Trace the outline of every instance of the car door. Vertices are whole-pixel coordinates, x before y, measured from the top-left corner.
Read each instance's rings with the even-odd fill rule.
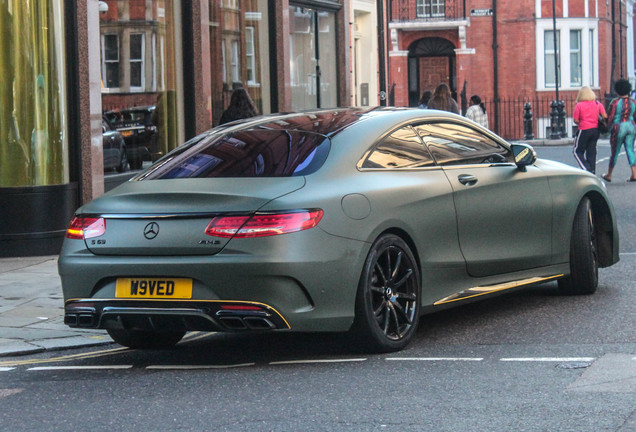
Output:
[[[410,124],[399,128],[391,133],[375,146],[359,164],[358,168],[365,174],[359,177],[360,183],[351,186],[367,197],[375,210],[368,217],[367,226],[383,226],[387,220],[399,219],[398,226],[404,228],[414,243],[416,254],[421,263],[422,295],[422,304],[431,304],[458,291],[458,287],[469,286],[464,259],[461,253],[457,237],[455,209],[453,201],[453,191],[442,168],[436,165],[429,151]]]
[[[457,227],[460,247],[466,262],[468,273],[474,277],[485,277],[549,265],[551,261],[552,200],[547,178],[538,167],[530,166],[521,171],[515,164],[511,150],[491,136],[465,125],[449,121],[417,125],[416,129],[443,170],[452,186],[457,218]]]

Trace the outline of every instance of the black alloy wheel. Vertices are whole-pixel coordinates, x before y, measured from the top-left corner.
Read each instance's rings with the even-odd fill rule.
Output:
[[[570,275],[563,279],[559,280],[559,289],[562,294],[573,295],[592,294],[596,291],[598,284],[598,258],[597,239],[596,235],[592,208],[590,200],[586,197],[580,203],[577,209],[573,223],[570,247]]]
[[[420,311],[420,279],[416,261],[408,245],[398,235],[386,234],[378,238],[372,246],[365,263],[359,284],[356,302],[356,316],[352,330],[358,341],[363,343],[364,349],[374,352],[388,352],[400,350],[407,346],[417,329]]]

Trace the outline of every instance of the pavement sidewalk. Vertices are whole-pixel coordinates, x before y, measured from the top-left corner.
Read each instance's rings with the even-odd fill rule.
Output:
[[[72,329],[63,324],[64,312],[61,283],[57,270],[57,256],[42,256],[44,257],[0,258],[0,357],[21,355],[54,350],[112,343],[111,338],[102,330]]]

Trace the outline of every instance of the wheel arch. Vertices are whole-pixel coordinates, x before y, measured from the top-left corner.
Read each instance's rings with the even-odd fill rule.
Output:
[[[392,227],[385,230],[379,234],[376,239],[385,234],[392,234],[397,236],[401,238],[409,247],[415,258],[418,268],[418,272],[421,276],[422,272],[422,267],[419,252],[417,247],[411,236],[405,230],[398,227]],[[421,284],[421,281],[418,282]]]
[[[584,196],[590,199],[595,225],[595,231],[597,240],[597,244],[599,267],[606,267],[610,266],[616,262],[614,255],[614,251],[619,247],[613,243],[618,240],[614,231],[616,227],[614,222],[613,213],[606,199],[599,193],[594,191],[590,191]]]

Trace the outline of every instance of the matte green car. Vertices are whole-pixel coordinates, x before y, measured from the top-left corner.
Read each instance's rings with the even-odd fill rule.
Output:
[[[274,331],[317,332],[349,332],[367,351],[382,352],[403,349],[413,337],[421,314],[549,280],[559,280],[558,287],[565,294],[592,294],[598,286],[598,269],[618,262],[618,236],[613,209],[602,183],[594,175],[560,163],[538,159],[530,145],[510,144],[465,118],[436,110],[345,108],[259,117],[214,128],[172,151],[132,180],[78,209],[68,231],[58,263],[65,299],[65,323],[73,327],[106,329],[115,341],[131,348],[173,347],[187,331],[267,332]]]

